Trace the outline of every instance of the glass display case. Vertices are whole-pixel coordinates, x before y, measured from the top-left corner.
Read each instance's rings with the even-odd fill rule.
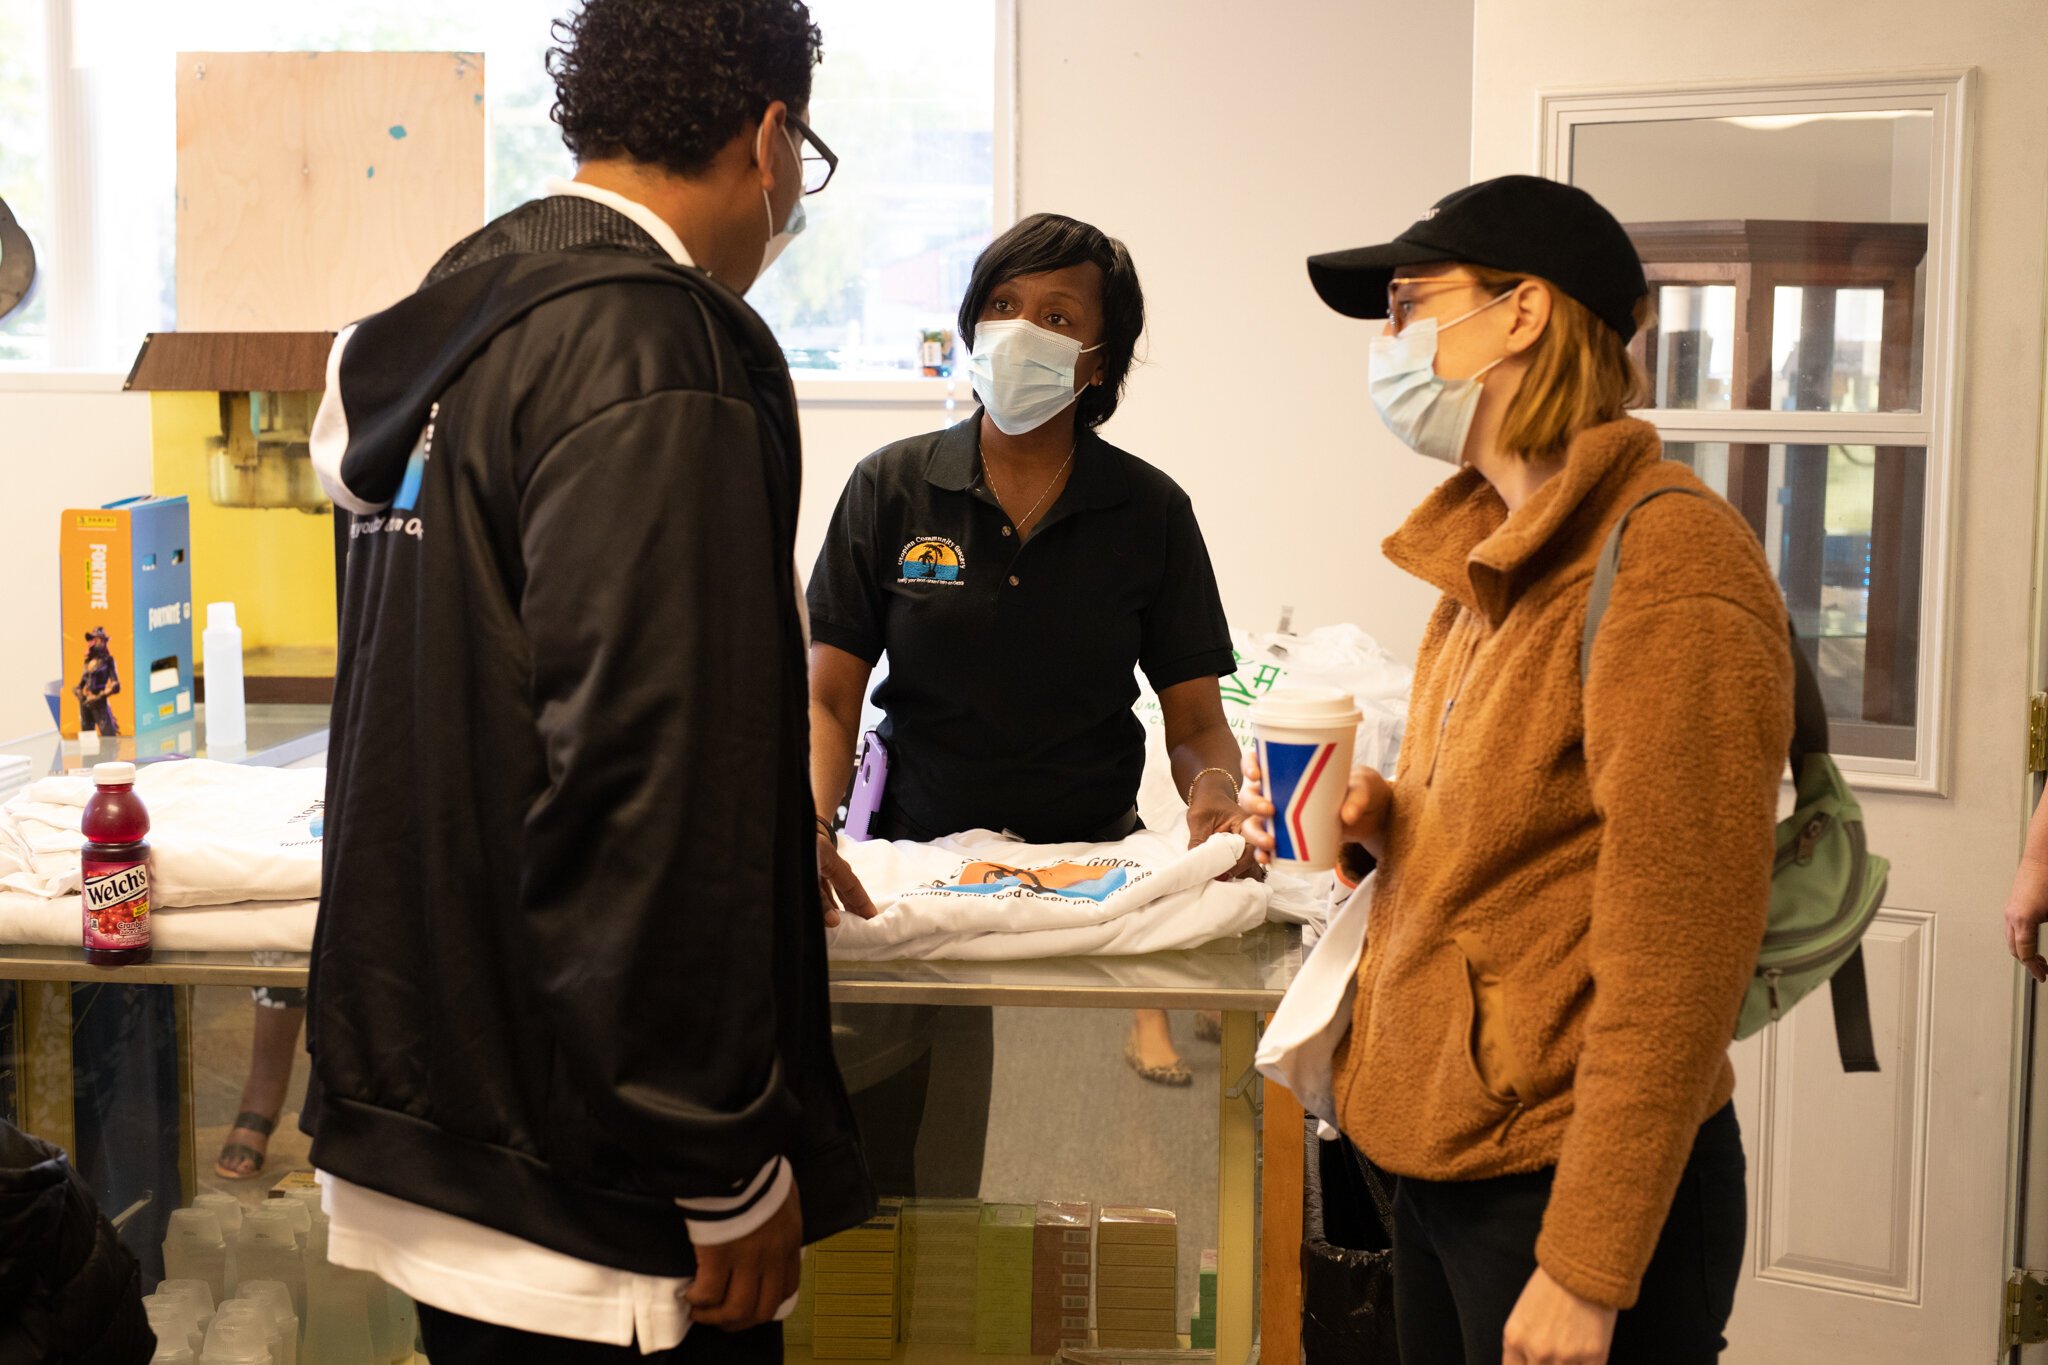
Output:
[[[1249,1357],[1257,1330],[1261,1183],[1259,1119],[1266,1092],[1250,1066],[1259,1019],[1276,1006],[1302,955],[1297,931],[1273,925],[1199,949],[1125,958],[834,964],[831,983],[837,1037],[922,1029],[930,1044],[916,1086],[903,1068],[841,1052],[885,1200],[883,1220],[807,1254],[804,1296],[787,1332],[786,1360],[1049,1361],[1067,1344],[1115,1352],[1139,1341],[1237,1365]],[[0,1114],[68,1151],[154,1287],[183,1257],[165,1250],[174,1211],[199,1205],[230,1221],[302,1192],[310,1180],[309,1143],[297,1126],[307,1074],[294,993],[305,985],[304,954],[158,951],[144,966],[93,969],[74,947],[0,947]],[[321,1358],[384,1365],[414,1356],[405,1304],[360,1276],[326,1298],[317,1237],[300,1248],[311,1298],[298,1314],[302,1333],[322,1333]],[[1125,1056],[1135,1010],[1166,1010],[1188,1075],[1180,1085],[1147,1081]],[[252,761],[318,762],[323,744],[272,714],[251,720]],[[241,1115],[270,1104],[278,1114],[258,1171],[236,1178],[249,1161],[226,1160]],[[1298,1257],[1298,1223],[1282,1218],[1268,1264],[1285,1267]],[[1277,1204],[1299,1213],[1298,1183]],[[1299,1110],[1289,1111],[1289,1141],[1298,1143]],[[53,766],[77,765],[79,757],[53,751]]]

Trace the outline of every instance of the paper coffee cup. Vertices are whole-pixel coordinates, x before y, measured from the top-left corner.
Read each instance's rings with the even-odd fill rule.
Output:
[[[1340,846],[1340,810],[1346,792],[1360,713],[1350,693],[1335,687],[1299,686],[1275,688],[1252,706],[1249,716],[1265,791],[1277,811],[1270,824],[1275,841],[1274,865],[1295,872],[1321,871],[1335,866]]]

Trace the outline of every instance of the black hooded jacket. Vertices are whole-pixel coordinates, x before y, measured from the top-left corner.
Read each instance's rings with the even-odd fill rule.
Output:
[[[774,337],[738,295],[669,257],[624,214],[575,197],[529,203],[455,248],[417,293],[339,338],[314,439],[315,460],[337,503],[355,513],[345,576],[327,791],[323,903],[313,951],[308,1041],[316,1084],[307,1122],[315,1165],[343,1179],[597,1263],[662,1277],[692,1274],[694,1258],[679,1198],[731,1198],[779,1156],[793,1167],[808,1241],[861,1222],[874,1203],[831,1047],[809,781],[806,661],[792,560],[801,468],[793,389]]]
[[[0,1365],[143,1365],[155,1354],[156,1340],[142,1308],[140,1271],[61,1150],[0,1120]]]

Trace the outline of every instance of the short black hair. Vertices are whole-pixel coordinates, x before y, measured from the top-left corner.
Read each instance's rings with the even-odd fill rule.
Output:
[[[554,23],[545,65],[557,88],[551,117],[561,127],[565,144],[578,161],[625,156],[687,176],[704,172],[720,150],[778,99],[800,114],[809,105],[813,68],[822,53],[821,35],[802,0],[585,0],[573,14]]]
[[[1092,225],[1060,214],[1041,213],[1025,218],[993,241],[978,257],[957,320],[963,344],[972,348],[975,326],[995,289],[1011,279],[1093,262],[1103,271],[1103,384],[1090,386],[1077,402],[1077,416],[1082,427],[1093,430],[1108,420],[1118,407],[1145,323],[1143,294],[1131,255],[1124,244]]]

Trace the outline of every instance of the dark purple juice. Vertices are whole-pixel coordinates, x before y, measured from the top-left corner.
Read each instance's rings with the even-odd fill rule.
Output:
[[[94,767],[95,792],[84,807],[82,830],[86,840],[82,850],[83,945],[86,962],[101,966],[134,965],[150,961],[152,897],[147,840],[150,818],[134,787],[134,764],[111,761]]]

